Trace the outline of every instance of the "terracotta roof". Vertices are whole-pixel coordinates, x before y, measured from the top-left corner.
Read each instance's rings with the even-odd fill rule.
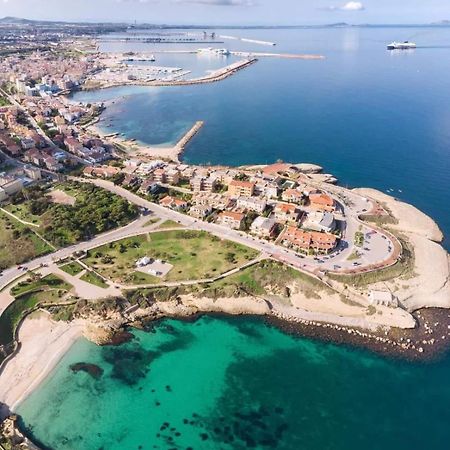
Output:
[[[332,206],[334,205],[334,201],[332,197],[327,194],[323,193],[319,193],[321,194],[310,194],[309,198],[311,203],[320,204],[318,205]]]
[[[264,174],[276,174],[278,173],[287,171],[291,166],[290,164],[284,163],[274,163],[276,164],[269,165],[264,168],[263,171]]]
[[[255,183],[253,182],[247,181],[233,180],[230,182],[230,186],[233,186],[247,188],[251,188],[255,186]]]
[[[242,213],[231,211],[225,211],[220,214],[220,217],[229,217],[233,219],[234,220],[240,221],[244,219],[245,215]]]
[[[297,205],[289,203],[278,203],[276,206],[275,210],[278,211],[287,213],[290,212],[294,212],[298,209]]]

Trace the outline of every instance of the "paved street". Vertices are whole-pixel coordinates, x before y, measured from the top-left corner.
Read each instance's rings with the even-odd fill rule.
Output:
[[[352,206],[343,205],[343,214],[346,219],[346,226],[345,235],[336,251],[331,255],[319,257],[303,257],[292,251],[263,240],[258,239],[243,232],[212,223],[197,220],[184,214],[162,207],[144,199],[131,192],[108,181],[99,179],[75,179],[78,181],[91,183],[108,190],[147,210],[160,218],[177,222],[190,229],[208,232],[220,238],[230,240],[252,248],[259,251],[265,256],[271,257],[279,261],[315,275],[325,271],[346,272],[350,270],[359,271],[382,264],[392,258],[394,251],[394,244],[387,235],[381,233],[360,222],[356,217],[359,213],[372,210],[372,205],[370,201],[350,192],[345,192]],[[151,216],[146,215],[126,226],[98,236],[89,241],[82,242],[59,250],[51,254],[40,257],[24,265],[25,269],[32,270],[70,256],[75,252],[84,251],[118,240],[145,232],[143,225],[148,222]],[[363,248],[359,249],[361,256],[357,261],[358,265],[347,259],[351,253],[355,251],[353,243],[355,233],[361,225],[361,230],[366,236]],[[16,266],[4,271],[0,276],[0,290],[26,272]],[[0,300],[0,314],[8,305],[10,301],[9,296],[2,296]]]

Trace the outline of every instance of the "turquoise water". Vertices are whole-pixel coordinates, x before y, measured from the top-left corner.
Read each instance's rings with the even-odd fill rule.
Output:
[[[203,317],[194,323],[168,320],[156,324],[152,332],[134,331],[135,339],[122,347],[98,347],[83,340],[77,342],[42,386],[19,407],[19,412],[34,434],[44,444],[57,450],[208,449],[343,449],[447,449],[450,436],[450,386],[448,379],[450,360],[422,365],[389,360],[362,351],[292,337],[266,325],[260,319]],[[94,363],[105,370],[98,380],[83,372],[73,373],[68,367],[75,362]]]
[[[205,125],[188,147],[183,159],[193,163],[217,163],[235,165],[273,162],[278,159],[317,163],[338,177],[343,185],[373,187],[382,190],[393,189],[392,194],[415,205],[436,219],[446,235],[450,235],[450,204],[447,200],[450,194],[450,76],[450,28],[345,28],[340,29],[266,30],[228,30],[225,34],[241,35],[278,42],[277,47],[266,47],[227,41],[225,45],[229,49],[302,53],[318,53],[326,56],[325,61],[310,61],[261,58],[257,64],[220,83],[198,86],[158,88],[129,88],[77,94],[75,98],[81,100],[101,100],[127,96],[105,113],[103,127],[109,131],[118,131],[152,145],[174,142],[198,120],[205,120]],[[393,40],[412,39],[421,47],[415,51],[398,53],[385,51],[385,44]],[[121,44],[120,50],[134,48],[133,44]],[[178,56],[170,54],[170,63],[176,62]],[[180,55],[180,64],[185,63],[186,55]]]

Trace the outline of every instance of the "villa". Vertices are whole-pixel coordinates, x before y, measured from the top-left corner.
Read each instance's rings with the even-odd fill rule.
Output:
[[[245,217],[246,216],[242,213],[230,211],[223,211],[219,216],[219,220],[217,221],[221,224],[233,229],[239,229],[241,226]]]

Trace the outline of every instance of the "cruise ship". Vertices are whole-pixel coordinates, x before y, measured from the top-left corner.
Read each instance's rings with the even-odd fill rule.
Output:
[[[401,42],[395,42],[395,41],[391,43],[387,46],[388,51],[389,50],[403,50],[414,49],[416,48],[416,44],[408,41]]]

